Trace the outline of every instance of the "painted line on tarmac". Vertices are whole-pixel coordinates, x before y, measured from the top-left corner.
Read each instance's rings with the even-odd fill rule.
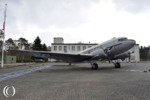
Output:
[[[123,70],[118,69],[117,70],[130,72],[150,72],[147,70],[125,70],[121,69]],[[116,70],[116,69],[115,68],[115,70]]]
[[[124,71],[136,72],[144,72],[141,70],[126,70]]]
[[[53,66],[51,65],[46,65],[48,66],[43,66],[31,68],[23,70],[17,71],[12,72],[0,75],[0,82],[3,81],[7,80],[21,76],[31,73],[36,71],[45,69]]]

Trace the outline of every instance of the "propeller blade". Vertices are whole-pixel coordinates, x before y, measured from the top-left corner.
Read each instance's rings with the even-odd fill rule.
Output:
[[[131,53],[129,53],[129,62],[131,62]]]

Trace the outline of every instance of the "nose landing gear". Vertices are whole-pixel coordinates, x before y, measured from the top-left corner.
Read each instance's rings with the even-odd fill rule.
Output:
[[[117,63],[114,63],[116,69],[117,68],[121,68],[121,66],[119,62],[115,62]]]

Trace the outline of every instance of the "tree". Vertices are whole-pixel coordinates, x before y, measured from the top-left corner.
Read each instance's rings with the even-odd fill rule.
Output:
[[[5,41],[6,45],[8,49],[17,49],[17,47],[14,42],[12,38],[9,38],[9,39]]]
[[[23,45],[25,50],[26,49],[28,49],[29,45],[27,40],[26,39],[21,37],[20,39],[19,37],[19,41],[18,39],[19,43],[20,49],[23,49]]]
[[[51,47],[49,45],[47,48],[47,51],[51,51]]]
[[[140,52],[140,56],[141,60],[149,60],[150,58],[149,54],[150,48],[150,47],[142,47],[141,45]]]
[[[33,50],[37,50],[42,51],[42,47],[41,40],[39,37],[39,35],[34,41],[32,48]]]
[[[45,43],[42,45],[42,51],[47,51],[47,47]]]
[[[13,39],[12,38],[8,38],[10,39],[6,40],[6,42],[13,44],[14,44]]]

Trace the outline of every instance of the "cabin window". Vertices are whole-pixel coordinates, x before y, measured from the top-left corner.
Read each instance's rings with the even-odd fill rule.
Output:
[[[124,41],[128,39],[126,38],[120,38],[122,39],[118,39],[118,41]]]

